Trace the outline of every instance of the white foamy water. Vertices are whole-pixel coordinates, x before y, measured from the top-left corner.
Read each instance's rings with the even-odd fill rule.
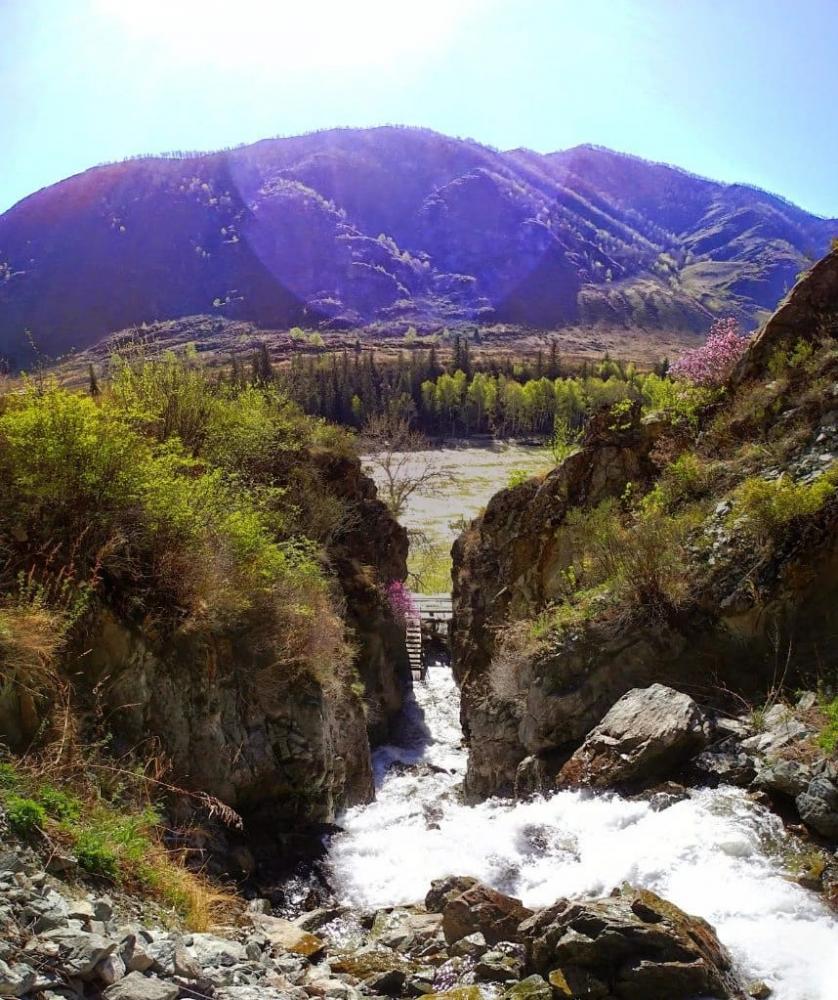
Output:
[[[349,904],[371,908],[423,900],[432,879],[451,874],[470,874],[535,906],[548,905],[561,896],[599,896],[625,881],[652,889],[689,912],[708,919],[733,954],[744,977],[764,979],[772,988],[774,1000],[835,1000],[838,995],[838,923],[817,895],[788,880],[779,859],[786,837],[780,821],[737,789],[703,790],[661,812],[620,797],[564,792],[522,804],[493,800],[470,808],[459,803],[457,792],[467,763],[458,723],[458,694],[449,669],[435,666],[417,689],[404,726],[402,745],[380,748],[375,755],[377,798],[374,803],[348,811],[340,821],[347,832],[333,839],[330,854],[336,891]]]

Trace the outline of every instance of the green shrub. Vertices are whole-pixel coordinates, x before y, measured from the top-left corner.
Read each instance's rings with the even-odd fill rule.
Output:
[[[818,736],[818,742],[821,748],[830,754],[834,754],[838,748],[838,697],[829,701],[822,703],[821,708],[825,717],[825,723]]]
[[[10,794],[5,800],[6,816],[11,827],[18,835],[27,836],[46,826],[47,814],[43,806],[33,799]]]
[[[99,830],[91,829],[81,829],[75,837],[73,847],[79,866],[83,871],[91,875],[115,881],[119,874],[119,861],[116,853]]]
[[[733,506],[728,519],[732,525],[740,524],[749,533],[762,540],[770,538],[795,519],[811,516],[818,512],[835,493],[835,467],[811,483],[797,483],[784,475],[774,480],[752,477],[745,480],[738,486],[733,496]]]
[[[667,466],[653,489],[643,498],[642,507],[647,510],[657,509],[663,512],[670,511],[686,502],[693,501],[707,494],[710,487],[712,469],[707,463],[693,452],[684,452],[673,462]]]
[[[509,472],[507,483],[507,488],[515,488],[525,483],[531,478],[531,474],[523,469],[514,469]]]
[[[0,762],[0,790],[12,790],[19,787],[21,783],[21,779],[17,769],[13,764],[6,762]]]
[[[78,819],[81,814],[81,803],[77,797],[51,785],[44,785],[39,788],[37,796],[38,800],[48,815],[57,820],[64,821],[73,821]]]

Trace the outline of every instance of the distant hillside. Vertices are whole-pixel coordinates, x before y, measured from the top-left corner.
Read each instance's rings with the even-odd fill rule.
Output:
[[[586,325],[700,331],[715,315],[732,312],[748,323],[775,306],[800,271],[826,250],[838,223],[813,216],[779,198],[747,186],[718,184],[673,168],[590,146],[544,155],[525,150],[502,152],[425,130],[384,127],[364,130],[343,129],[263,142],[229,151],[178,158],[146,158],[97,167],[29,196],[0,217],[0,353],[19,360],[27,355],[27,330],[41,349],[53,355],[94,343],[107,333],[144,322],[208,313],[274,328],[295,324],[335,329],[374,324],[382,328],[467,323],[508,323],[540,328]]]

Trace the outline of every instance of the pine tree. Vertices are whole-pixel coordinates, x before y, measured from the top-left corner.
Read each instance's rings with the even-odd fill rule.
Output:
[[[98,381],[92,362],[89,366],[88,374],[89,378],[89,392],[92,397],[96,397],[100,395],[101,390]]]

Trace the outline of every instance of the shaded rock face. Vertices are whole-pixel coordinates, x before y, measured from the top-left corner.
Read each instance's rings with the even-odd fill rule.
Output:
[[[406,529],[393,518],[384,503],[378,499],[373,481],[362,473],[358,461],[326,455],[319,456],[319,465],[330,492],[350,502],[350,512],[345,525],[331,544],[328,555],[333,571],[345,597],[345,617],[357,649],[356,668],[363,683],[369,737],[373,746],[387,741],[392,735],[392,727],[401,710],[404,693],[412,683],[403,627],[394,617],[382,589],[393,580],[404,580],[407,574],[408,539]]]
[[[583,902],[559,901],[553,906],[540,912],[520,926],[519,933],[528,943],[532,969],[548,978],[559,998],[596,997],[618,1000],[691,1000],[696,997],[737,998],[745,996],[733,973],[730,955],[718,940],[712,927],[700,918],[690,916],[650,891],[627,889],[611,898]]]
[[[645,689],[633,689],[620,698],[597,727],[589,733],[581,747],[575,752],[559,772],[559,782],[563,784],[577,784],[614,788],[640,785],[655,779],[669,776],[682,764],[706,745],[710,729],[708,721],[693,699],[664,685],[655,684]]]
[[[569,511],[579,506],[594,506],[603,500],[622,494],[628,482],[649,482],[656,473],[649,454],[657,438],[657,426],[641,422],[637,408],[617,426],[606,411],[594,417],[587,430],[583,447],[541,481],[532,480],[494,495],[484,514],[454,544],[452,647],[453,669],[463,692],[462,717],[464,730],[472,745],[465,791],[472,800],[512,790],[515,769],[523,757],[542,748],[519,736],[519,726],[540,728],[542,713],[528,714],[524,723],[511,707],[491,701],[486,674],[495,648],[497,629],[508,619],[525,614],[528,609],[544,605],[560,591],[562,575],[572,560],[570,541],[560,530]],[[582,737],[623,691],[617,692],[576,736]]]

